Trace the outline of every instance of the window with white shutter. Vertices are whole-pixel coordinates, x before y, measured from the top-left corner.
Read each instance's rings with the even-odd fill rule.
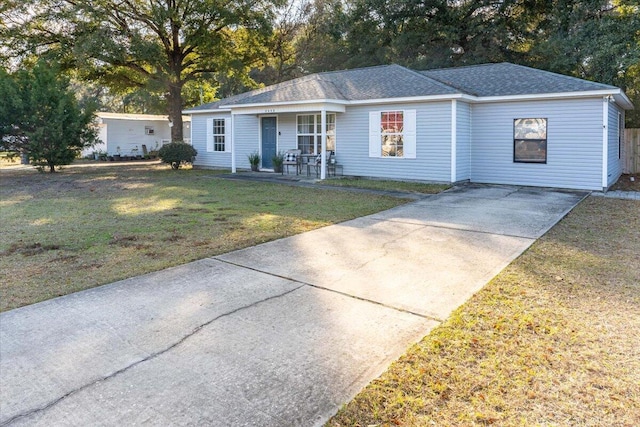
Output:
[[[230,120],[226,118],[208,118],[207,121],[206,134],[207,152],[230,152],[230,133],[229,124]]]
[[[378,111],[369,113],[369,157],[416,158],[416,110],[393,110],[391,111]]]

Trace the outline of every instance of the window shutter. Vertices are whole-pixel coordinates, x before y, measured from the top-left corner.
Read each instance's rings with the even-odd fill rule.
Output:
[[[207,118],[206,121],[206,151],[209,152],[213,152],[214,150],[213,126],[213,118]]]
[[[225,132],[224,136],[225,148],[225,152],[231,152],[231,132],[230,125],[231,127],[231,122],[230,118],[225,118],[224,121],[224,126]]]
[[[381,141],[380,116],[380,112],[376,111],[369,112],[369,157],[381,157]]]
[[[404,113],[404,157],[413,159],[416,158],[416,121],[417,123],[416,114],[416,110],[405,110]]]

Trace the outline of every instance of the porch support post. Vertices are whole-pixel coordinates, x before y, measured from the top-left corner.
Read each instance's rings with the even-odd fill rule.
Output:
[[[231,114],[231,118],[230,123],[231,128],[229,134],[231,138],[231,173],[236,173],[236,147],[233,129],[234,115],[232,110]]]
[[[323,181],[326,177],[327,164],[326,163],[327,159],[326,152],[327,145],[326,141],[327,137],[326,130],[326,109],[323,107],[321,110],[321,172],[320,177]]]

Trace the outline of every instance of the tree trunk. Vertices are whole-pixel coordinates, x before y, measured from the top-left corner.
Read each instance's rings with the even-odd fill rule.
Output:
[[[171,83],[169,87],[168,105],[169,111],[169,119],[172,124],[171,131],[171,138],[172,142],[184,140],[183,132],[182,109],[182,83]]]

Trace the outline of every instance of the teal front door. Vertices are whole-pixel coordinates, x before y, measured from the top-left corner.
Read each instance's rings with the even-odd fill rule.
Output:
[[[261,117],[261,137],[262,167],[266,169],[273,169],[273,164],[272,157],[276,154],[277,128],[277,124],[276,117]]]

